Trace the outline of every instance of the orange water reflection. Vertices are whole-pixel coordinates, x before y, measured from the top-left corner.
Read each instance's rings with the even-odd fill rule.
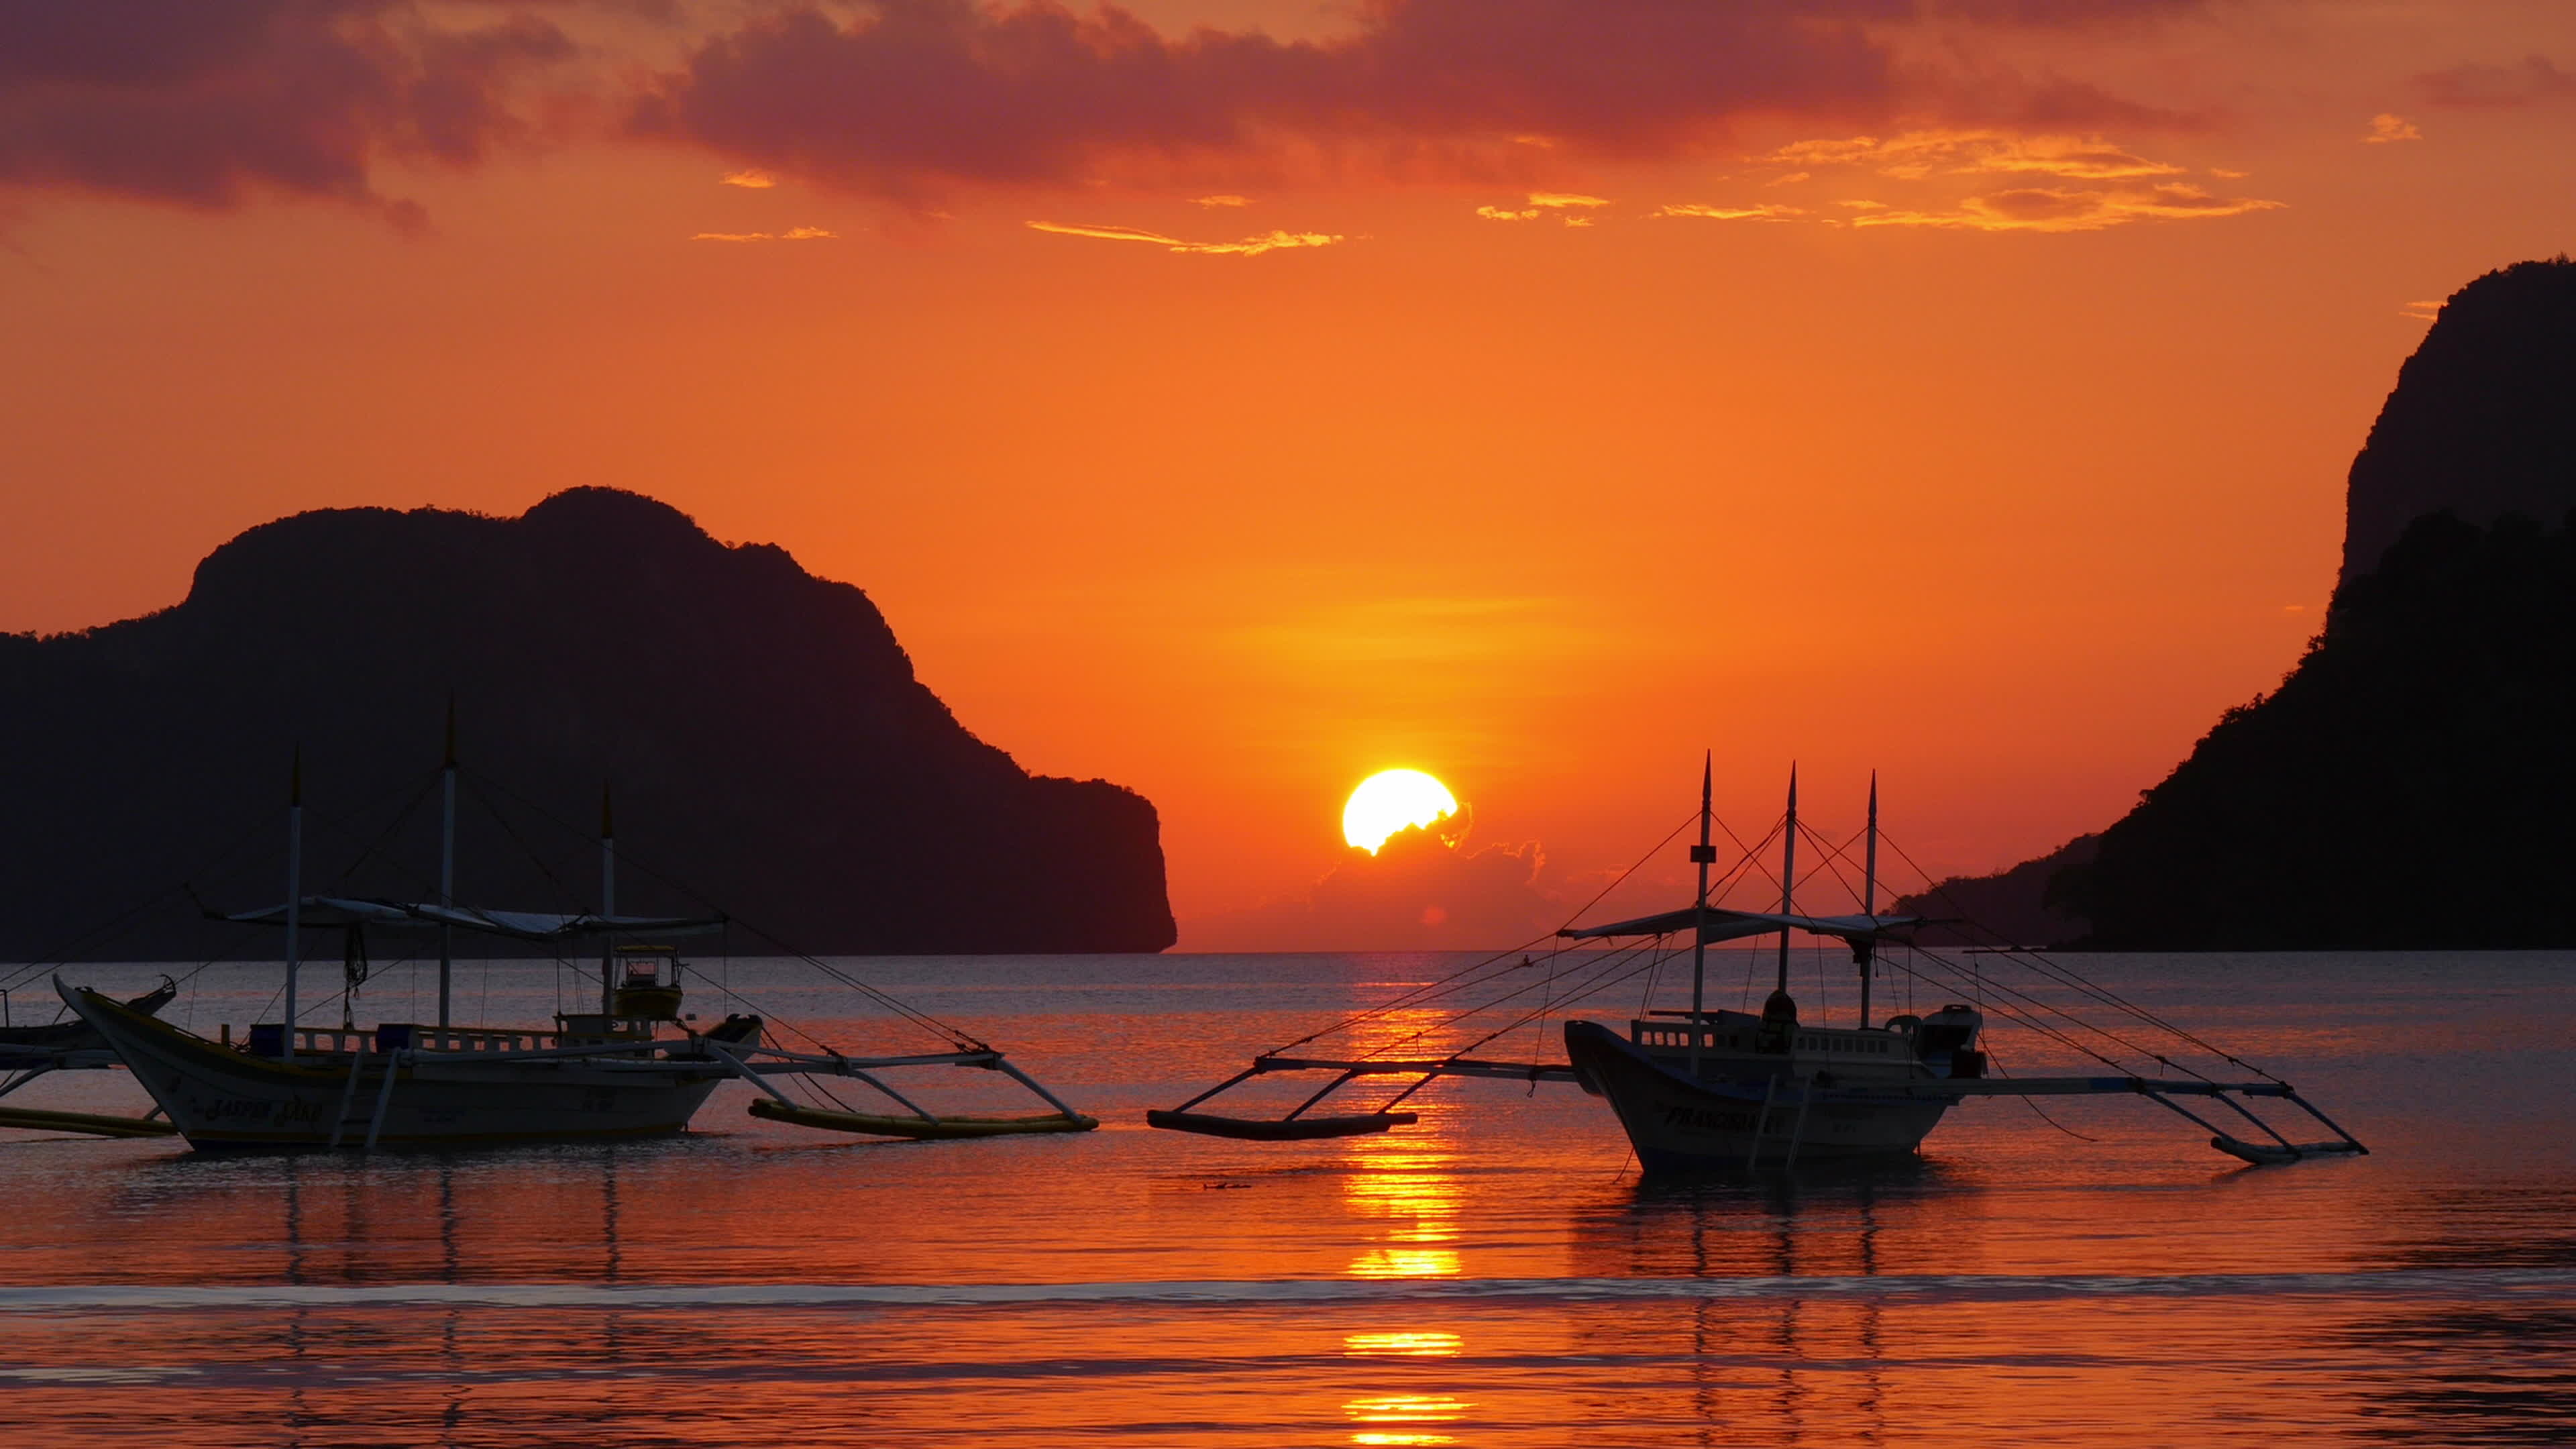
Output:
[[[1354,1431],[1350,1439],[1354,1444],[1375,1446],[1444,1445],[1459,1442],[1454,1436],[1415,1426],[1455,1424],[1473,1404],[1447,1395],[1390,1394],[1353,1399],[1342,1406],[1345,1414],[1354,1422],[1368,1427]]]

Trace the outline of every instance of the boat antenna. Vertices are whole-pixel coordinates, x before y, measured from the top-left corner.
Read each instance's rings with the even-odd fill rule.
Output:
[[[1797,833],[1797,767],[1794,760],[1789,781],[1783,842],[1782,897],[1781,914],[1785,917],[1794,914],[1795,844]],[[1778,953],[1776,991],[1784,996],[1788,992],[1790,964],[1790,928],[1784,924],[1781,932]]]
[[[1870,1024],[1870,999],[1876,941],[1875,902],[1879,805],[1877,776],[1874,769],[1871,773],[1868,800],[1863,899],[1863,914],[1871,918],[1872,935],[1862,939],[1854,948],[1859,974],[1859,1026],[1865,1030]]]
[[[451,1027],[451,998],[453,954],[452,925],[444,916],[453,905],[454,869],[458,767],[456,699],[452,688],[447,698],[442,775],[442,820],[438,902],[443,912],[439,930],[438,995],[438,1027],[443,1033]]]
[[[1704,983],[1706,947],[1705,931],[1711,866],[1716,858],[1711,836],[1712,808],[1713,752],[1705,752],[1698,843],[1690,849],[1690,858],[1697,867],[1697,894],[1693,925],[1692,1018],[1690,1032],[1690,1071],[1695,1078],[1698,1074],[1703,1037]]]
[[[610,783],[603,781],[601,801],[602,889],[601,915],[605,921],[614,919],[615,911],[615,841]],[[614,1014],[614,970],[615,946],[614,935],[604,927],[602,932],[603,952],[601,962],[602,1018]]]
[[[288,817],[285,980],[279,1054],[282,1059],[293,1057],[299,968],[302,842],[303,834],[300,745],[294,748],[290,770],[290,795]]]

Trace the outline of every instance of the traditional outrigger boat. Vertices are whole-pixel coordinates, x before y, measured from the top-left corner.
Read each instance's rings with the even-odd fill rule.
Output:
[[[288,895],[281,905],[215,916],[221,921],[282,927],[286,944],[282,1017],[209,1040],[99,992],[54,981],[61,998],[135,1076],[179,1133],[198,1149],[421,1146],[648,1137],[682,1132],[720,1082],[740,1079],[757,1090],[751,1115],[810,1128],[923,1139],[1089,1131],[1097,1126],[991,1047],[805,957],[945,1040],[942,1050],[866,1055],[793,1050],[765,1040],[762,1017],[735,1013],[702,1032],[682,1012],[685,967],[672,940],[726,930],[725,916],[651,917],[615,913],[615,835],[603,806],[601,904],[596,912],[546,913],[486,910],[452,902],[457,771],[450,730],[438,900],[420,902],[302,894],[303,810],[299,769],[288,809]],[[303,1025],[298,1000],[304,932],[321,927],[344,932],[352,962],[363,959],[367,930],[434,934],[440,944],[436,1023],[385,1022],[368,1029]],[[466,1027],[451,1023],[453,935],[459,931],[560,948],[599,948],[599,1010],[557,1015],[549,1028]],[[1053,1110],[1021,1116],[940,1116],[880,1076],[890,1069],[939,1065],[987,1070],[1009,1078]],[[849,1079],[882,1094],[897,1110],[871,1113],[792,1099],[779,1084],[799,1079]],[[106,1133],[107,1126],[49,1121],[39,1124]]]
[[[1610,1103],[1646,1172],[1672,1173],[1914,1153],[1951,1107],[1973,1097],[2140,1095],[2211,1131],[2211,1146],[2255,1165],[2368,1151],[2291,1087],[2035,952],[2009,952],[2043,976],[2258,1079],[2217,1080],[2009,986],[1990,1003],[2005,1017],[2119,1071],[2095,1076],[2005,1077],[1988,1074],[1985,1010],[1964,1003],[1869,1024],[1871,984],[1886,944],[1940,962],[1914,940],[1921,917],[1877,914],[1878,798],[1872,779],[1860,913],[1824,916],[1796,910],[1797,784],[1793,768],[1781,827],[1780,909],[1754,912],[1711,905],[1713,775],[1705,767],[1692,861],[1699,887],[1692,905],[1647,916],[1559,930],[1559,941],[1621,943],[1578,965],[1571,984],[1554,952],[1543,977],[1529,955],[1513,967],[1505,953],[1292,1043],[1173,1110],[1148,1113],[1152,1127],[1248,1140],[1283,1141],[1380,1133],[1418,1120],[1399,1106],[1433,1081],[1451,1077],[1573,1082]],[[1691,995],[1688,1009],[1646,1010],[1620,1030],[1589,1020],[1563,1022],[1564,1062],[1507,1062],[1472,1054],[1506,1034],[1663,964],[1663,948],[1678,934],[1689,942]],[[1849,948],[1859,979],[1859,1026],[1834,1028],[1802,1021],[1790,987],[1791,936],[1830,938]],[[1289,1055],[1290,1050],[1404,1010],[1458,1001],[1476,987],[1508,986],[1500,996],[1454,1009],[1436,1027],[1480,1032],[1448,1052],[1422,1053],[1432,1027],[1355,1056]],[[1776,933],[1780,938],[1774,989],[1758,1014],[1707,1007],[1707,946]],[[1196,1110],[1221,1094],[1271,1073],[1335,1072],[1333,1079],[1279,1119],[1243,1117]],[[1388,1076],[1413,1079],[1373,1113],[1308,1115],[1330,1095],[1357,1081]],[[2296,1143],[2245,1105],[2257,1097],[2293,1106],[2336,1135],[2331,1139]],[[2074,1039],[2056,1020],[2082,1027],[2167,1070],[2150,1075]],[[2225,1131],[2175,1099],[2193,1098],[2236,1113],[2253,1129],[2250,1139]],[[1513,1005],[1536,993],[1536,1009]],[[1737,875],[1758,858],[1749,848]]]

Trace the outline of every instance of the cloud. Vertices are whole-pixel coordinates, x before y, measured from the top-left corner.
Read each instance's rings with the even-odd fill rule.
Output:
[[[2400,315],[2416,320],[2429,321],[2436,320],[2444,304],[2440,299],[2409,301],[2399,309]]]
[[[0,5],[0,186],[61,188],[208,209],[231,208],[262,192],[327,199],[374,208],[399,221],[418,221],[418,207],[379,196],[370,180],[371,165],[385,157],[467,166],[529,129],[510,104],[512,85],[529,72],[572,58],[574,44],[549,21],[523,12],[477,28],[441,28],[397,0],[247,0],[170,4],[142,0]]]
[[[777,179],[768,172],[753,169],[732,172],[720,177],[720,184],[747,189],[769,189],[777,186]]]
[[[841,18],[810,8],[760,13],[696,46],[679,68],[660,75],[630,115],[636,133],[704,145],[778,171],[906,199],[955,184],[1041,185],[1201,174],[1380,173],[1400,178],[1520,175],[1555,154],[1654,158],[1707,148],[1740,120],[1784,115],[1851,123],[1927,106],[1941,114],[2059,125],[2150,118],[2156,114],[2073,81],[2022,82],[1996,65],[1900,65],[1886,27],[2129,22],[2191,8],[2142,0],[1733,0],[1693,5],[1660,0],[1368,0],[1347,33],[1297,41],[1206,26],[1168,37],[1114,5],[1083,11],[1047,0],[980,5],[968,0],[868,0]]]
[[[1206,208],[1243,208],[1252,204],[1250,198],[1244,196],[1231,194],[1216,194],[1193,198],[1193,204]]]
[[[1389,838],[1375,855],[1355,848],[1302,896],[1184,923],[1184,940],[1194,950],[1476,949],[1505,947],[1544,935],[1560,924],[1566,907],[1547,886],[1545,857],[1537,843],[1495,844],[1472,850],[1452,844],[1433,831],[1415,826]]]
[[[2082,180],[2115,180],[2182,174],[2185,168],[2140,157],[2097,136],[2023,135],[1991,130],[1959,131],[1915,131],[1884,140],[1872,136],[1802,141],[1781,148],[1762,159],[1772,164],[1802,168],[1865,166],[1897,179],[1918,180],[1934,174],[1961,175],[2031,174]],[[1792,175],[1804,180],[1804,169]]]
[[[1805,210],[1796,207],[1768,204],[1734,207],[1684,203],[1663,206],[1650,215],[1657,218],[1698,218],[1720,220],[1785,220],[1808,215]]]
[[[1049,233],[1109,240],[1146,242],[1176,253],[1218,254],[1253,256],[1277,250],[1322,247],[1338,244],[1346,240],[1342,235],[1315,233],[1294,233],[1278,230],[1232,242],[1191,242],[1140,229],[1115,226],[1071,225],[1032,220],[1025,223],[1029,228]]]
[[[756,232],[746,233],[727,233],[705,232],[694,234],[692,240],[742,243],[776,241],[798,241],[836,239],[838,234],[827,229],[800,226],[781,233]]]
[[[2187,183],[2146,187],[2078,188],[2020,188],[1967,197],[1952,207],[1936,210],[1909,210],[1873,205],[1849,220],[1854,227],[1894,226],[1993,231],[2071,232],[2100,230],[2136,222],[2222,218],[2281,208],[2282,202],[2252,198],[2220,198]]]
[[[1494,221],[1530,221],[1554,213],[1567,227],[1593,226],[1593,219],[1575,212],[1609,206],[1611,202],[1605,198],[1577,193],[1538,192],[1528,194],[1526,207],[1516,208],[1481,205],[1474,210],[1476,215]]]
[[[2416,125],[2394,114],[2382,113],[2372,118],[2369,133],[2361,139],[2367,144],[2384,144],[2417,141],[2422,139],[2420,131]]]
[[[2527,57],[2517,66],[2467,63],[2417,77],[2429,100],[2436,105],[2463,108],[2516,108],[2535,103],[2576,99],[2576,75],[2562,70],[2549,59],[2535,54]]]

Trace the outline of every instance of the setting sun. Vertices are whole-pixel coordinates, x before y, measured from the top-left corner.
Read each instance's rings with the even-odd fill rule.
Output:
[[[1350,795],[1342,816],[1347,844],[1375,853],[1390,836],[1409,826],[1428,826],[1457,812],[1458,803],[1448,788],[1432,775],[1410,768],[1381,771],[1362,782]]]

